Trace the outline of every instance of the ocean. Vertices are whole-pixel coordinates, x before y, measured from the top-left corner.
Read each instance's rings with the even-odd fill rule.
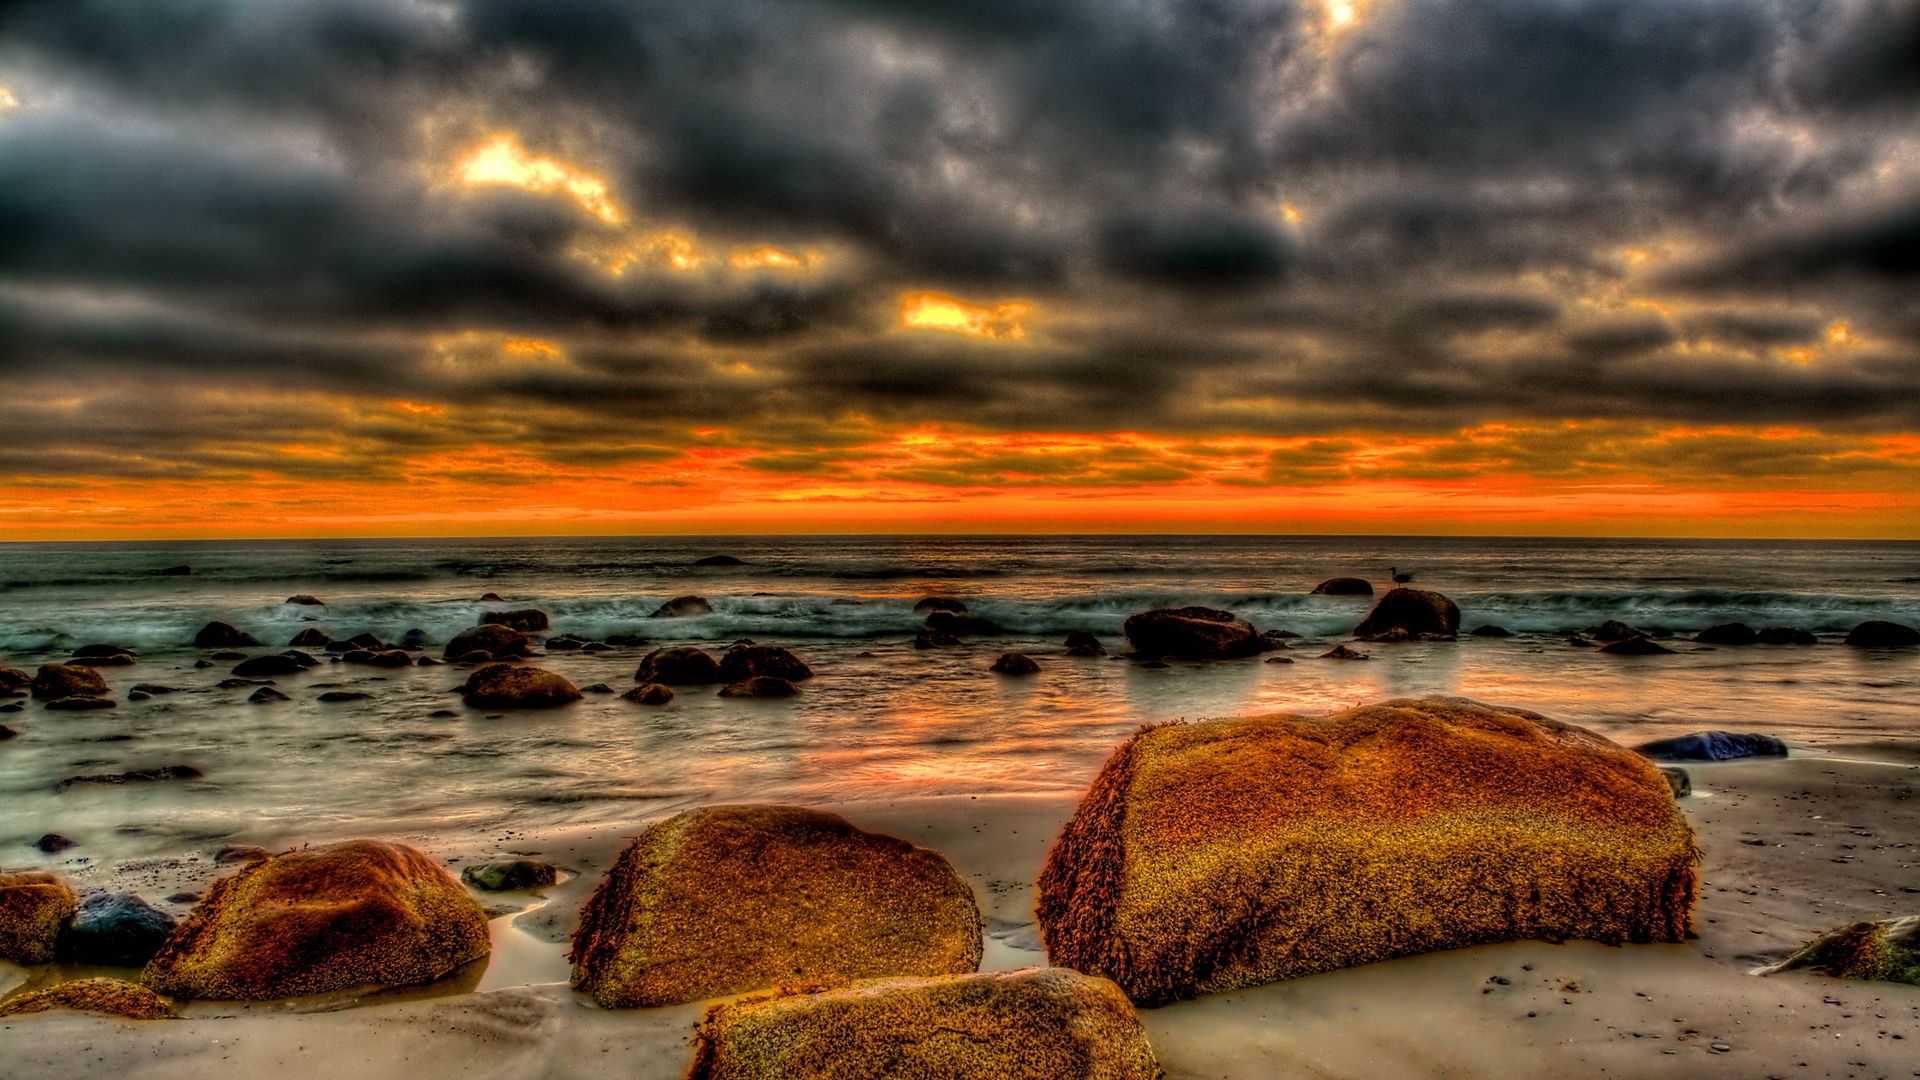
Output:
[[[1843,755],[1850,741],[1920,732],[1920,650],[1870,651],[1840,645],[1845,630],[1867,617],[1920,624],[1920,543],[1305,537],[1121,537],[757,537],[54,544],[0,545],[0,664],[31,669],[95,641],[138,649],[138,665],[103,669],[120,707],[90,714],[25,709],[0,718],[20,735],[0,744],[0,864],[54,866],[85,884],[236,843],[282,846],[362,834],[408,840],[437,851],[496,848],[516,834],[645,820],[700,804],[733,801],[831,803],[921,795],[1056,795],[1081,791],[1112,747],[1141,724],[1258,712],[1318,713],[1395,696],[1454,694],[1533,709],[1627,741],[1709,727],[1781,733],[1805,752]],[[722,647],[741,637],[793,647],[817,672],[793,700],[731,700],[688,686],[666,707],[637,706],[605,692],[556,711],[493,713],[460,705],[456,667],[379,670],[337,663],[276,681],[291,702],[249,705],[250,687],[218,689],[231,663],[196,669],[195,629],[218,618],[278,648],[305,627],[394,639],[417,627],[436,645],[476,620],[486,592],[551,614],[553,634],[641,633],[655,643]],[[1182,603],[1228,608],[1263,628],[1298,632],[1284,665],[1255,659],[1149,668],[1114,657],[1067,658],[1060,641],[1069,630],[1093,631],[1118,655],[1127,614]],[[1493,622],[1515,632],[1511,638],[1364,647],[1368,662],[1318,659],[1362,618],[1370,601],[1307,595],[1322,578],[1360,575],[1384,590],[1392,566],[1459,603],[1465,630]],[[915,600],[952,595],[1007,631],[950,649],[914,650]],[[1566,645],[1562,636],[1607,618],[1672,633],[1676,656],[1621,657]],[[594,655],[556,651],[537,661],[579,683],[628,689],[645,646]],[[1687,641],[1701,627],[1733,620],[1814,631],[1818,645],[1708,648]],[[63,778],[189,764],[200,780],[58,788]],[[704,595],[715,613],[677,620],[647,617],[668,597]],[[990,675],[988,665],[1006,650],[1028,651],[1043,670],[1025,679]],[[368,700],[329,705],[315,700],[325,688],[366,691]],[[181,691],[134,703],[124,695],[136,681]],[[49,855],[29,845],[51,831],[79,843]],[[736,555],[741,566],[694,567],[698,557]],[[324,608],[284,604],[294,593],[317,594]],[[182,563],[190,577],[157,573]]]

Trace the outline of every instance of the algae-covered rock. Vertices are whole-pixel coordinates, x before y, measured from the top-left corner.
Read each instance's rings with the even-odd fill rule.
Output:
[[[951,974],[976,970],[983,948],[972,890],[941,855],[900,839],[862,831],[836,815],[795,807],[745,805],[692,810],[651,826],[628,846],[583,907],[572,945],[573,984],[607,1007],[658,1006],[785,985],[835,985],[873,976]]]
[[[103,678],[89,667],[70,664],[49,664],[40,666],[31,684],[31,696],[37,700],[48,701],[74,697],[90,697],[107,694],[107,686]]]
[[[56,875],[40,871],[0,872],[0,959],[23,964],[47,963],[55,958],[60,934],[77,909],[77,898],[72,889]]]
[[[489,891],[513,891],[537,888],[556,884],[559,872],[552,864],[533,859],[517,858],[491,861],[466,867],[462,872],[462,879],[474,887]]]
[[[1893,919],[1861,922],[1821,935],[1781,962],[1758,969],[1753,973],[1763,975],[1803,968],[1821,971],[1833,977],[1897,982],[1920,985],[1920,914]]]
[[[176,1019],[179,1015],[170,1002],[145,986],[123,980],[108,978],[86,978],[61,983],[48,988],[19,995],[0,1004],[0,1017],[10,1017],[55,1010],[72,1010],[136,1020]]]
[[[425,854],[404,845],[373,840],[352,840],[286,852],[253,864],[217,881],[147,966],[141,981],[158,991],[181,999],[272,1000],[375,985],[407,985],[431,982],[490,952],[487,917],[459,882]]]
[[[1162,1075],[1141,1023],[1124,995],[1111,982],[1055,967],[1010,972],[869,981],[838,990],[773,994],[715,1006],[696,1031],[694,1061],[687,1074],[689,1080],[919,1080],[926,1078],[989,1080],[1153,1080]]]
[[[1581,938],[1610,942],[1682,940],[1691,928],[1697,857],[1692,831],[1662,774],[1647,760],[1591,732],[1532,714],[1455,699],[1395,700],[1316,718],[1274,715],[1147,728],[1110,757],[1051,851],[1040,878],[1039,917],[1052,962],[1112,978],[1137,1002],[1156,1003],[1407,955],[1504,940]]]
[[[463,700],[467,705],[483,708],[551,708],[579,701],[582,696],[574,684],[562,676],[544,669],[501,663],[487,665],[474,671],[462,688]]]

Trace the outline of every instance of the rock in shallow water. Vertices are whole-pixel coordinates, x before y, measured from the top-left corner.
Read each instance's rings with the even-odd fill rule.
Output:
[[[730,683],[720,690],[718,696],[725,698],[753,698],[772,699],[792,697],[799,693],[799,688],[789,680],[771,676],[754,676]]]
[[[1317,718],[1270,716],[1150,727],[1121,746],[1105,765],[1049,855],[1039,881],[1039,916],[1052,962],[1114,979],[1136,1002],[1157,1003],[1400,956],[1504,940],[1583,938],[1609,942],[1682,940],[1691,928],[1696,875],[1693,833],[1662,775],[1646,760],[1596,734],[1527,713],[1455,699],[1393,701]]]
[[[142,966],[158,951],[175,926],[175,918],[132,892],[107,892],[88,895],[81,902],[61,942],[61,951],[65,958],[84,964],[130,967]]]
[[[142,982],[173,997],[231,1000],[272,1000],[368,986],[420,984],[433,981],[490,952],[487,919],[478,905],[449,873],[423,853],[403,845],[371,840],[354,840],[290,851],[255,864],[217,881],[144,970]]]
[[[1910,647],[1920,645],[1920,630],[1900,623],[1883,620],[1869,620],[1856,625],[1848,634],[1844,643],[1856,647],[1879,648]]]
[[[1700,731],[1681,736],[1647,742],[1634,747],[1635,751],[1654,760],[1675,761],[1724,761],[1752,757],[1786,757],[1790,753],[1787,745],[1780,739],[1765,734],[1718,731]]]
[[[1190,660],[1237,658],[1256,655],[1267,647],[1250,623],[1226,611],[1196,606],[1171,609],[1155,609],[1129,616],[1123,625],[1123,631],[1135,654],[1143,658],[1167,657]]]
[[[1023,653],[1009,652],[1000,655],[991,665],[990,671],[1001,674],[1017,676],[1035,674],[1041,670],[1037,662]]]
[[[719,681],[734,682],[758,676],[769,676],[793,682],[802,681],[812,677],[813,672],[801,659],[788,649],[777,646],[753,644],[736,644],[726,650],[719,661],[718,669]]]
[[[979,919],[971,888],[941,856],[900,839],[859,830],[836,815],[791,806],[723,806],[690,811],[653,825],[627,847],[584,905],[570,954],[574,985],[607,1007],[650,1007],[790,984],[831,985],[881,975],[934,975],[974,971],[983,953]]]
[[[531,650],[531,640],[521,631],[494,624],[484,624],[468,628],[455,635],[443,649],[443,658],[454,661],[473,652],[482,652],[494,659],[526,656]]]
[[[258,647],[262,643],[250,635],[225,622],[215,621],[207,624],[198,631],[193,642],[194,647],[208,649],[232,649]]]
[[[1742,646],[1756,644],[1759,640],[1759,635],[1752,627],[1740,622],[1730,622],[1709,627],[1697,634],[1693,640],[1697,643],[1732,646]]]
[[[109,698],[89,696],[59,697],[45,703],[44,708],[55,711],[95,711],[117,708],[116,702]]]
[[[120,773],[85,774],[67,778],[55,786],[56,792],[63,791],[75,786],[97,784],[108,785],[200,779],[204,774],[197,768],[187,765],[172,765],[155,768],[132,770]]]
[[[108,691],[104,680],[96,671],[84,666],[65,664],[48,664],[40,666],[30,685],[32,698],[44,701],[66,698],[102,695]]]
[[[1460,610],[1452,600],[1441,594],[1425,590],[1406,588],[1396,588],[1383,595],[1352,633],[1357,639],[1366,640],[1401,632],[1411,639],[1451,638],[1456,635],[1460,624]]]
[[[11,1017],[55,1010],[70,1010],[135,1020],[177,1019],[179,1015],[170,1002],[147,988],[136,983],[110,978],[86,978],[61,983],[45,989],[22,994],[0,1003],[0,1017]]]
[[[472,674],[462,688],[463,700],[470,706],[485,708],[551,708],[579,701],[582,695],[570,681],[561,676],[543,669],[505,664],[492,664],[480,668]]]
[[[636,671],[635,680],[644,683],[650,682],[673,686],[686,685],[706,685],[721,681],[719,664],[711,655],[699,648],[682,646],[657,649],[644,656]]]
[[[1667,655],[1674,654],[1674,650],[1670,649],[1647,637],[1637,636],[1609,642],[1598,651],[1605,654],[1638,656]]]
[[[714,611],[710,602],[703,597],[688,595],[668,600],[651,613],[650,618],[679,618],[710,614]]]
[[[649,705],[665,705],[674,698],[674,691],[663,684],[650,682],[638,685],[621,695],[622,700]]]
[[[913,1080],[930,1077],[1007,1080],[1155,1080],[1162,1074],[1142,1026],[1127,999],[1111,982],[1057,967],[922,979],[905,978],[868,981],[847,989],[814,993],[774,993],[715,1006],[696,1031],[694,1059],[686,1080],[802,1080],[831,1077]]]
[[[552,864],[530,859],[509,859],[492,861],[467,867],[462,871],[461,878],[474,887],[488,891],[517,891],[553,885],[558,879],[558,870]]]

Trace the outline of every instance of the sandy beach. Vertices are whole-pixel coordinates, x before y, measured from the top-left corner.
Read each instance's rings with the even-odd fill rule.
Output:
[[[1697,940],[1678,945],[1610,946],[1521,942],[1406,958],[1141,1011],[1169,1078],[1530,1075],[1898,1077],[1920,1074],[1920,988],[1843,980],[1799,972],[1755,978],[1750,969],[1781,957],[1815,934],[1852,921],[1910,913],[1920,900],[1920,740],[1801,746],[1792,758],[1690,766],[1696,793],[1683,801],[1704,852]],[[609,1012],[568,989],[563,951],[580,900],[641,822],[633,826],[503,838],[500,850],[550,859],[571,875],[539,895],[508,894],[536,907],[494,918],[495,955],[440,987],[356,998],[267,1005],[192,1003],[181,1021],[141,1023],[50,1012],[0,1023],[0,1055],[19,1077],[188,1078],[220,1071],[241,1075],[412,1077],[679,1076],[687,1065],[687,1038],[705,1005]],[[987,936],[986,970],[1045,963],[1033,912],[1033,878],[1074,801],[1049,797],[954,797],[850,804],[832,807],[863,828],[895,834],[946,854],[975,887]],[[23,968],[0,967],[0,989],[20,984]]]

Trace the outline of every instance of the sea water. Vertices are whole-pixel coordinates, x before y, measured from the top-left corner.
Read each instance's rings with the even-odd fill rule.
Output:
[[[272,847],[358,835],[406,839],[440,852],[497,849],[500,838],[585,825],[633,824],[702,803],[744,801],[821,804],[920,795],[1070,795],[1083,789],[1109,750],[1143,723],[1278,711],[1313,714],[1397,696],[1455,694],[1537,710],[1628,742],[1707,727],[1776,732],[1810,753],[1876,737],[1920,734],[1920,650],[1868,651],[1839,644],[1847,628],[1868,617],[1920,624],[1920,544],[1188,536],[967,538],[925,537],[511,539],[0,546],[0,663],[30,669],[93,642],[137,649],[138,665],[102,669],[120,706],[101,713],[48,712],[35,703],[0,720],[20,734],[0,743],[0,866],[50,865],[93,885],[242,842]],[[792,647],[817,673],[792,700],[719,699],[716,687],[682,687],[664,708],[620,701],[646,646],[589,654],[555,651],[534,661],[584,685],[611,687],[559,710],[502,712],[462,706],[459,667],[376,669],[334,662],[275,682],[291,702],[249,705],[250,686],[219,689],[233,662],[196,668],[195,630],[218,618],[278,649],[304,627],[397,640],[410,628],[441,644],[489,608],[536,607],[552,615],[552,634],[644,634],[654,645],[693,644],[717,651],[740,637]],[[1320,579],[1362,576],[1387,589],[1392,566],[1460,604],[1464,630],[1497,623],[1517,636],[1365,647],[1368,662],[1318,659],[1360,621],[1371,600],[1308,595]],[[1260,627],[1300,633],[1282,657],[1148,667],[1124,659],[1123,619],[1146,608],[1191,604],[1231,609]],[[953,648],[915,650],[916,599],[952,595],[1006,630]],[[1668,633],[1675,656],[1622,657],[1567,645],[1564,635],[1609,618]],[[1813,630],[1820,645],[1706,648],[1687,641],[1701,627],[1732,620]],[[190,764],[200,780],[58,788],[70,776]],[[707,597],[715,613],[676,620],[648,618],[664,600],[687,593]],[[1041,673],[1016,679],[988,673],[995,656],[1013,649],[1035,656]],[[1069,630],[1093,631],[1116,657],[1067,658],[1061,640]],[[49,831],[79,842],[71,851],[45,855],[30,844]],[[332,705],[315,700],[326,688],[367,692],[369,699]],[[180,690],[136,703],[125,694],[138,681]],[[744,566],[695,567],[698,557],[733,554]],[[295,592],[319,595],[322,608],[284,604]]]

